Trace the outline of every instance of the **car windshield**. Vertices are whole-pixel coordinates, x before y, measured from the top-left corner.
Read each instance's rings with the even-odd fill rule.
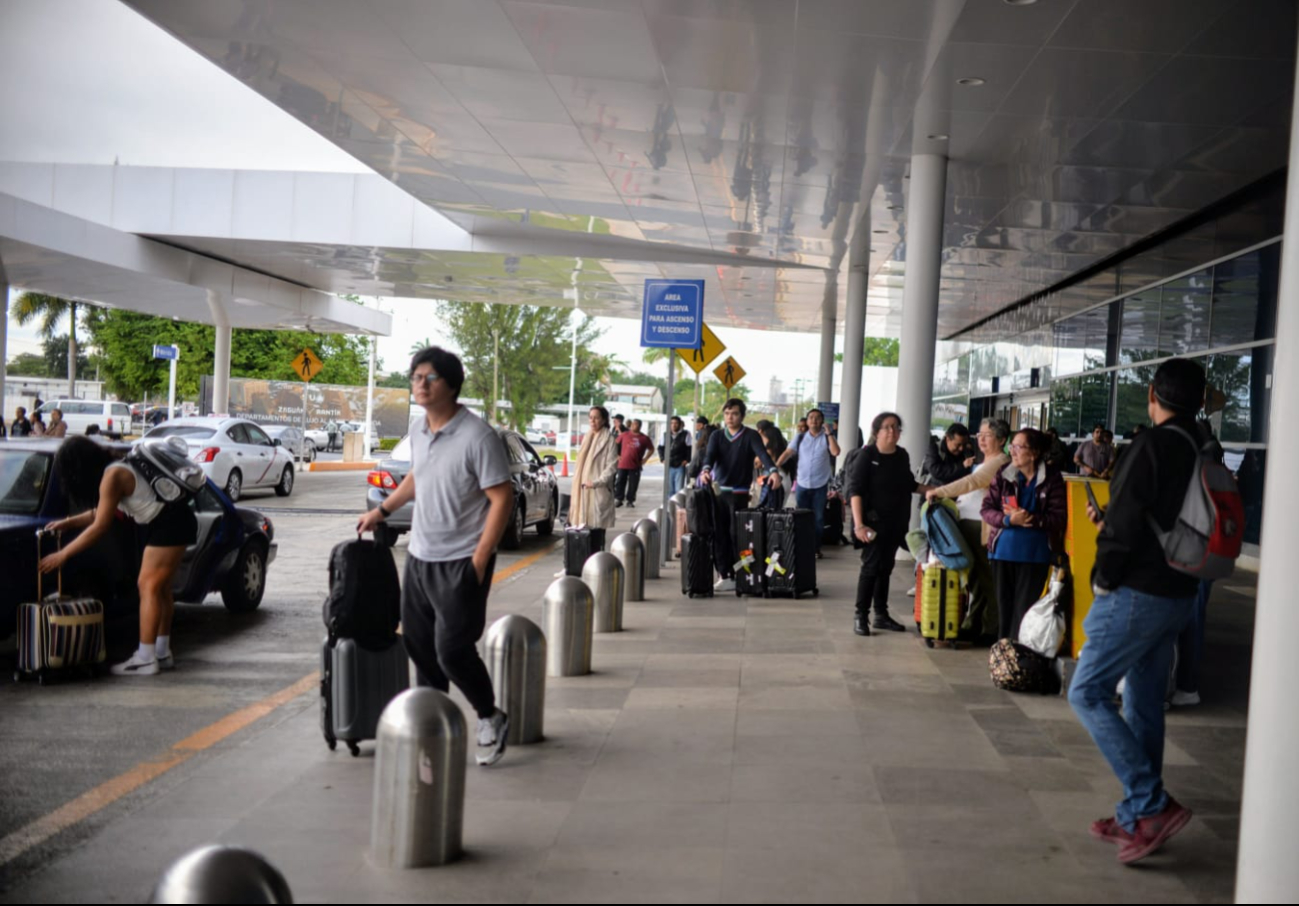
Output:
[[[14,450],[0,450],[0,514],[29,515],[39,512],[46,490],[53,457],[45,453]]]
[[[145,436],[149,438],[162,438],[172,436],[199,439],[213,437],[216,433],[214,428],[190,425],[168,425],[164,424],[150,430]]]

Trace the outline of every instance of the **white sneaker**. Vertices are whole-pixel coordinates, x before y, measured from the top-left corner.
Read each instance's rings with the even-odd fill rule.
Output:
[[[169,652],[166,656],[157,657],[157,662],[160,670],[171,670],[175,669],[175,661],[173,652]]]
[[[508,716],[498,708],[491,717],[478,720],[477,742],[479,749],[476,755],[477,763],[481,766],[488,766],[496,763],[503,755],[506,747],[509,724]]]
[[[1200,704],[1201,700],[1198,692],[1188,692],[1177,690],[1172,694],[1170,701],[1171,705],[1175,707],[1179,707],[1192,706]]]
[[[119,676],[145,676],[158,674],[160,670],[157,659],[140,660],[138,650],[131,658],[122,663],[113,665],[110,669],[111,674]]]
[[[736,584],[734,579],[730,579],[722,578],[717,581],[714,586],[714,590],[718,592],[723,592],[734,591],[736,588]]]

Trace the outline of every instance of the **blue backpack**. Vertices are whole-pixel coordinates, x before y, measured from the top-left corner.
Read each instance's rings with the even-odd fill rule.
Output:
[[[971,568],[973,561],[972,553],[959,527],[956,504],[952,500],[940,499],[923,505],[921,511],[924,528],[927,535],[931,551],[946,569],[965,570]]]

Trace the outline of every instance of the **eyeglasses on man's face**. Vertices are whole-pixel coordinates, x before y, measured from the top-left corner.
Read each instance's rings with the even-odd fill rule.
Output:
[[[415,386],[423,385],[430,388],[440,377],[437,373],[431,371],[424,374],[415,374],[411,375],[410,380],[411,384]]]

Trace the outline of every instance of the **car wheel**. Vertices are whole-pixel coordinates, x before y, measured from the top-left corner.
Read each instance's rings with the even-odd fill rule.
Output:
[[[514,550],[520,547],[525,526],[526,512],[522,501],[517,496],[514,501],[514,507],[510,522],[500,542],[500,548],[507,550]]]
[[[242,477],[239,469],[232,469],[228,476],[227,480],[224,487],[225,492],[232,502],[236,502],[240,499],[242,487]]]
[[[547,511],[545,519],[536,525],[538,536],[548,536],[553,534],[557,509],[557,502],[553,494],[547,506]]]
[[[288,497],[292,492],[294,484],[294,468],[291,463],[284,468],[281,479],[275,488],[276,495],[280,497]]]
[[[379,523],[373,530],[373,535],[376,545],[382,548],[393,548],[395,545],[400,532],[388,526]]]
[[[314,442],[307,441],[305,445],[305,454],[304,458],[307,463],[312,463],[316,460],[317,452]]]
[[[254,540],[245,544],[236,560],[234,567],[227,576],[221,589],[222,600],[228,611],[235,613],[244,613],[254,611],[260,604],[265,590],[266,572],[266,554],[261,543]]]

